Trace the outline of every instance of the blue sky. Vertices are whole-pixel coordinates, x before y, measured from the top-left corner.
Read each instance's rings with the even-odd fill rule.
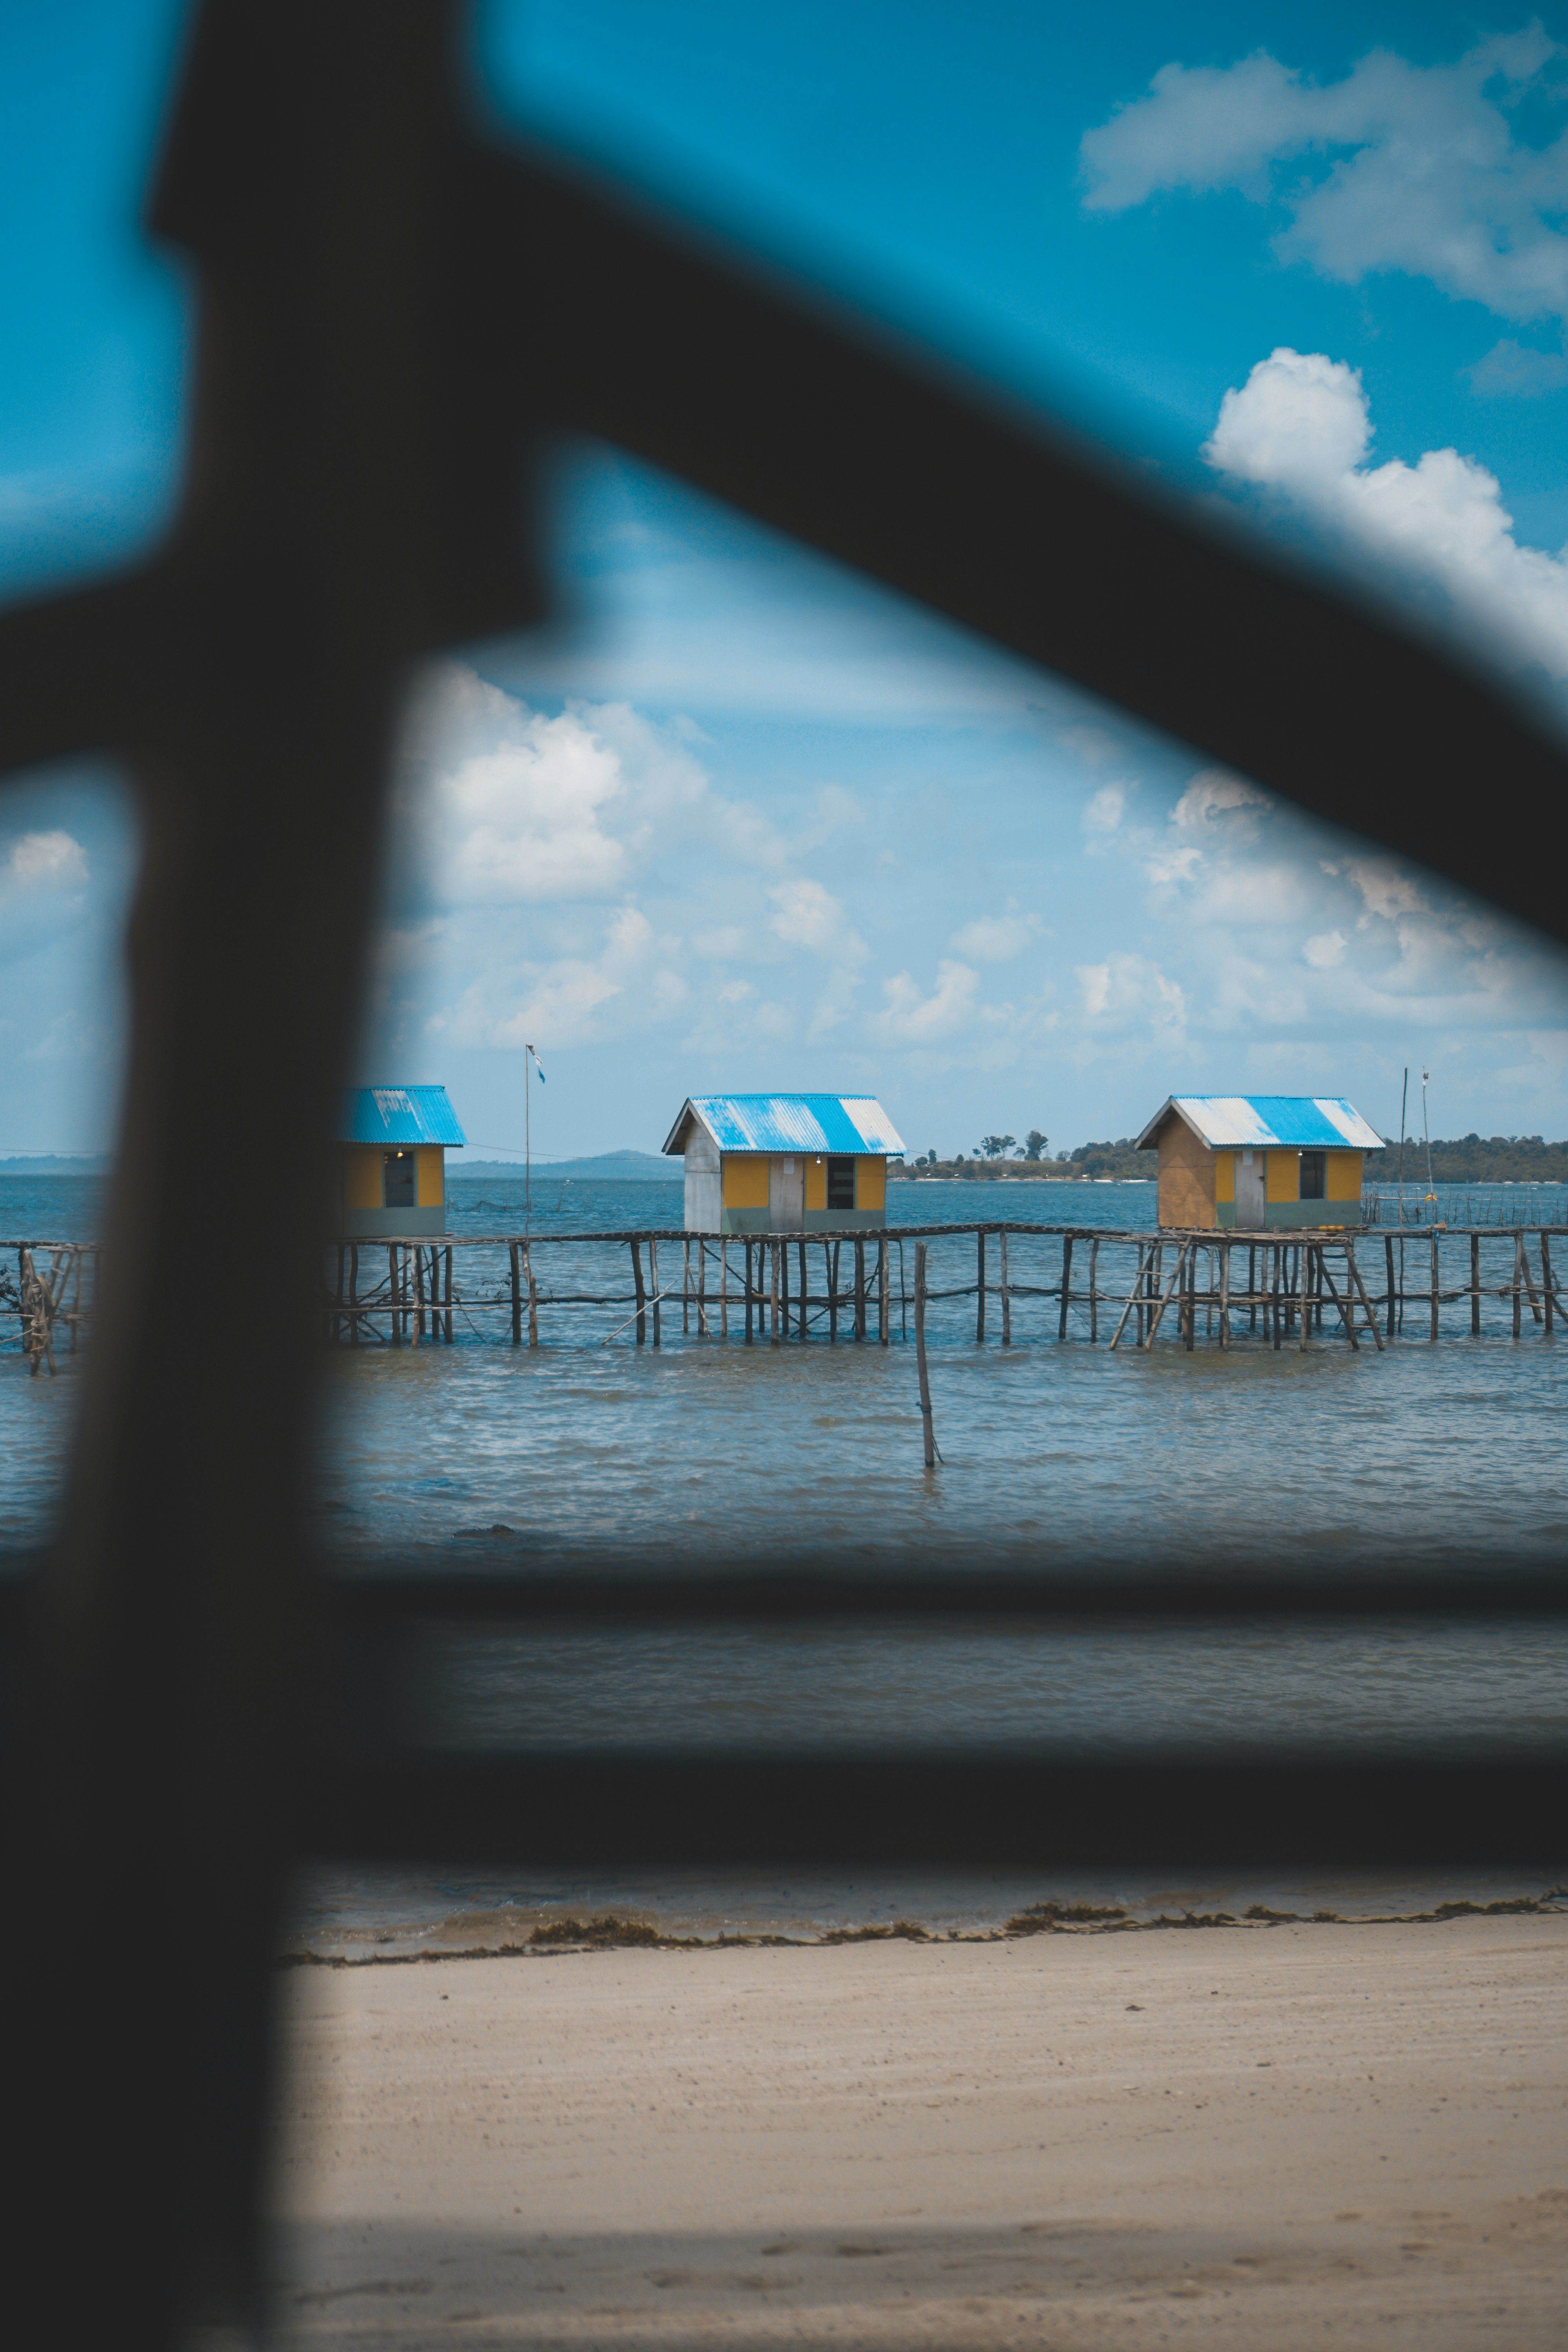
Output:
[[[1430,1064],[1438,1127],[1568,1133],[1568,971],[1561,957],[1423,875],[1311,828],[1284,805],[607,451],[582,449],[560,466],[551,523],[564,617],[547,635],[466,650],[433,667],[412,710],[397,783],[400,851],[372,984],[364,1075],[444,1078],[479,1143],[520,1141],[523,1038],[545,1057],[534,1140],[560,1152],[658,1144],[682,1095],[700,1087],[855,1087],[879,1092],[912,1148],[971,1149],[983,1131],[1042,1127],[1057,1146],[1136,1129],[1172,1088],[1345,1091],[1382,1127],[1396,1119],[1401,1066]],[[700,224],[752,242],[1200,497],[1224,502],[1323,562],[1372,569],[1560,705],[1568,679],[1568,26],[1519,13],[1489,24],[1438,6],[1048,10],[1019,5],[723,6],[535,0],[482,11],[475,69],[487,104]],[[0,10],[7,360],[0,402],[0,593],[122,560],[155,535],[178,489],[187,310],[179,269],[138,246],[133,226],[184,15],[165,0],[42,12]],[[93,1148],[110,1132],[120,1025],[110,970],[134,859],[113,792],[75,777],[35,781],[0,812],[0,1149]],[[1493,814],[1508,780],[1484,777],[1477,795]]]

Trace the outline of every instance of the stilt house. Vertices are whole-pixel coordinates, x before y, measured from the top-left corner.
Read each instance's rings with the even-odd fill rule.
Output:
[[[1383,1139],[1344,1098],[1267,1096],[1212,1097],[1169,1097],[1138,1139],[1137,1149],[1158,1151],[1158,1221],[1161,1226],[1251,1230],[1310,1229],[1360,1224],[1363,1151],[1382,1148]]]
[[[905,1148],[876,1098],[818,1094],[710,1095],[687,1099],[662,1150],[684,1157],[686,1230],[738,1234],[844,1231],[879,1227],[885,1223],[888,1157],[901,1157]]]
[[[467,1140],[441,1084],[357,1088],[344,1095],[332,1153],[328,1207],[333,1232],[348,1238],[405,1238],[445,1233],[444,1155],[447,1147],[461,1147]]]

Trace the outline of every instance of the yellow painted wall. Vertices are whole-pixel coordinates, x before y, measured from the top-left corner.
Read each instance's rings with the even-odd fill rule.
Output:
[[[763,1154],[739,1155],[725,1153],[721,1160],[722,1202],[725,1208],[769,1208],[769,1159]]]
[[[1233,1203],[1235,1199],[1234,1180],[1235,1154],[1227,1150],[1215,1152],[1215,1200],[1217,1203]]]
[[[1362,1190],[1363,1155],[1359,1150],[1331,1151],[1327,1156],[1326,1179],[1326,1198],[1333,1202],[1359,1201]]]
[[[436,1146],[416,1148],[416,1202],[420,1207],[444,1206],[444,1147]]]
[[[1266,1202],[1297,1202],[1300,1197],[1300,1154],[1295,1150],[1270,1149],[1266,1155]]]
[[[856,1210],[886,1212],[886,1160],[882,1157],[857,1157]]]
[[[806,1212],[825,1210],[826,1205],[826,1162],[824,1157],[813,1155],[807,1157],[805,1169],[805,1193],[804,1205]]]
[[[380,1146],[346,1146],[342,1149],[342,1205],[345,1211],[379,1210],[383,1207],[382,1151]]]

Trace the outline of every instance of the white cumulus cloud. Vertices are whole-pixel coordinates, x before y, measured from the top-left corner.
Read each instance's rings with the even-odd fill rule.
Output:
[[[1039,917],[1009,907],[1003,914],[977,919],[954,932],[949,944],[958,954],[986,961],[1002,961],[1013,959],[1036,939],[1040,929]]]
[[[1374,271],[1404,271],[1521,320],[1568,314],[1568,135],[1534,147],[1517,136],[1512,112],[1527,96],[1541,112],[1562,110],[1561,47],[1536,22],[1516,33],[1483,41],[1454,63],[1419,68],[1385,50],[1373,50],[1341,80],[1320,85],[1262,50],[1226,68],[1163,66],[1142,98],[1122,107],[1080,142],[1089,209],[1114,213],[1142,203],[1157,192],[1237,190],[1255,202],[1278,197],[1291,216],[1276,249],[1345,283]]]
[[[947,1037],[973,1020],[978,978],[972,968],[954,959],[944,959],[939,963],[935,988],[924,995],[910,973],[904,971],[882,982],[886,1004],[872,1026],[888,1042],[924,1045]]]
[[[1555,679],[1568,677],[1568,557],[1522,546],[1515,538],[1496,477],[1453,448],[1426,452],[1414,467],[1395,458],[1379,466],[1364,464],[1373,428],[1360,372],[1325,356],[1281,347],[1253,367],[1245,386],[1226,392],[1205,457],[1228,479],[1281,494],[1316,519],[1442,588],[1463,616],[1484,626],[1500,652],[1540,663]]]
[[[83,884],[88,880],[88,863],[84,848],[70,834],[58,829],[25,834],[12,845],[6,863],[8,877],[16,885],[26,889],[59,887]]]

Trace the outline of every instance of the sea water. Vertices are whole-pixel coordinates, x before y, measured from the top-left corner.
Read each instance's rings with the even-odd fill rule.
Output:
[[[1516,1343],[1509,1299],[1488,1299],[1481,1337],[1469,1335],[1468,1304],[1447,1305],[1436,1348],[1425,1303],[1412,1300],[1392,1345],[1350,1349],[1330,1306],[1308,1346],[1269,1347],[1241,1310],[1236,1346],[1167,1344],[1107,1348],[1135,1261],[1128,1244],[1101,1244],[1097,1345],[1080,1297],[1060,1332],[1058,1238],[1010,1241],[1011,1345],[994,1294],[976,1343],[973,1235],[933,1239],[929,1361],[941,1465],[924,1470],[911,1330],[912,1246],[893,1255],[889,1345],[850,1335],[745,1343],[732,1246],[727,1339],[719,1339],[718,1267],[709,1263],[709,1338],[689,1302],[666,1296],[659,1349],[635,1345],[626,1245],[552,1244],[551,1235],[679,1225],[679,1183],[565,1184],[546,1176],[452,1182],[447,1223],[453,1237],[534,1234],[542,1345],[512,1349],[505,1250],[456,1253],[458,1286],[486,1303],[455,1312],[453,1344],[330,1349],[315,1486],[321,1533],[343,1574],[732,1571],[794,1562],[905,1573],[1044,1568],[1102,1581],[1196,1566],[1248,1573],[1452,1575],[1488,1563],[1552,1568],[1568,1557],[1568,1465],[1557,1434],[1568,1355],[1525,1313]],[[1394,1752],[1436,1737],[1452,1754],[1568,1740],[1568,1634],[1445,1622],[1047,1630],[1024,1623],[579,1633],[437,1628],[429,1634],[421,1736],[434,1748],[689,1749],[1085,1743],[1128,1753],[1161,1739],[1254,1748],[1318,1737]],[[468,1872],[418,1877],[331,1872],[302,1893],[301,1930],[319,1948],[500,1937],[562,1907],[632,1907],[679,1932],[766,1926],[792,1932],[883,1916],[984,1925],[1045,1893],[1233,1908],[1243,1889],[1014,1879],[598,1878]],[[10,1549],[45,1539],[57,1514],[85,1354],[30,1381],[12,1336],[0,1351],[1,1540]],[[1003,1218],[1120,1233],[1153,1231],[1153,1185],[923,1183],[889,1186],[889,1223],[906,1231]],[[82,1239],[101,1206],[82,1179],[0,1180],[0,1237]],[[1529,1888],[1517,1873],[1485,1885],[1334,1884],[1331,1908]],[[1482,1281],[1500,1289],[1512,1277],[1512,1240],[1485,1244]],[[1406,1288],[1428,1280],[1426,1234],[1405,1243]],[[679,1292],[685,1251],[661,1243],[659,1284]],[[1468,1244],[1447,1242],[1442,1283],[1468,1280]],[[1383,1236],[1359,1248],[1369,1289],[1383,1284]],[[628,1295],[604,1306],[559,1305],[563,1294]],[[1256,1880],[1248,1898],[1287,1902],[1292,1890]],[[1089,1244],[1077,1243],[1072,1282],[1087,1285]],[[823,1255],[814,1244],[807,1280],[820,1303]],[[362,1291],[386,1255],[362,1248]],[[1322,1907],[1325,1881],[1295,1899]]]

